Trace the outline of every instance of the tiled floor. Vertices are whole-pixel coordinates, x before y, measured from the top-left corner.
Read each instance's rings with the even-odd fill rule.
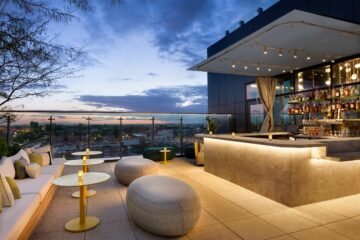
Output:
[[[173,160],[166,166],[160,165],[160,174],[174,177],[187,182],[193,186],[200,196],[202,205],[201,216],[197,225],[189,234],[179,239],[229,240],[234,239],[257,240],[269,239],[276,240],[327,240],[360,239],[360,194],[343,198],[292,208],[290,208],[236,185],[205,172],[202,167],[194,166],[191,160],[179,158]],[[125,204],[126,192],[127,188],[116,182],[113,175],[114,163],[107,163],[93,167],[90,171],[100,171],[110,173],[112,177],[109,181],[94,186],[98,194],[88,200],[88,214],[98,216],[101,220],[101,224],[96,228],[85,233],[69,233],[64,230],[64,225],[66,221],[78,216],[78,200],[72,198],[71,193],[77,189],[71,188],[58,188],[52,203],[32,237],[33,240],[47,239],[88,239],[164,239],[143,230],[131,222],[127,215]],[[64,174],[74,172],[78,169],[66,167]]]

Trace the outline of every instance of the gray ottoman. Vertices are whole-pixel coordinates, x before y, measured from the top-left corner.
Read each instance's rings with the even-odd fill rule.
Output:
[[[127,190],[126,203],[129,215],[134,222],[142,228],[150,232],[163,236],[173,237],[185,235],[192,229],[199,219],[201,209],[199,196],[189,184],[174,178],[165,176],[145,176],[138,179],[131,183]]]
[[[156,175],[158,172],[158,165],[152,161],[141,157],[130,157],[128,158],[119,160],[116,164],[115,167],[114,172],[115,176],[120,183],[125,185],[129,185],[131,182],[140,177],[148,175]]]

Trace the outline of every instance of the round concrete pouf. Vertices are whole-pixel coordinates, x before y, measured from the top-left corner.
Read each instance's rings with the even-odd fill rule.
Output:
[[[188,233],[195,225],[199,219],[201,210],[200,199],[195,190],[188,184],[175,178],[164,176],[145,176],[138,179],[131,183],[127,190],[126,203],[128,211],[131,218],[137,225],[146,230],[155,234],[163,236],[172,237],[182,236]]]
[[[158,165],[152,161],[144,158],[128,157],[130,158],[123,159],[118,161],[115,166],[114,172],[115,176],[120,183],[125,185],[129,185],[131,182],[140,177],[148,175],[156,175],[158,172]]]

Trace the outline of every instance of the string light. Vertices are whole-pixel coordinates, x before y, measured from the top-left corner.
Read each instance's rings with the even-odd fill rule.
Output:
[[[268,71],[271,72],[271,68],[269,68]]]
[[[308,55],[306,59],[309,60],[312,58],[309,56]]]
[[[234,64],[232,64],[232,68],[235,68],[237,66]]]
[[[294,58],[296,59],[297,57],[297,55],[295,51],[293,57]]]
[[[264,47],[264,52],[263,50],[264,55],[267,55],[268,53],[267,49],[268,48]]]
[[[281,57],[283,56],[282,51],[280,49],[279,52],[278,56]]]
[[[325,62],[326,60],[327,59],[322,59],[322,62]]]
[[[259,71],[260,69],[260,67],[257,67],[256,70]]]
[[[246,66],[244,66],[244,69],[247,70],[249,68]]]

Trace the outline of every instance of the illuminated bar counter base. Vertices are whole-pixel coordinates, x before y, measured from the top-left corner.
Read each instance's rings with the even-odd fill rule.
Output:
[[[360,193],[360,154],[358,160],[346,161],[328,156],[328,153],[338,149],[344,151],[344,155],[351,151],[360,152],[360,137],[333,139],[317,139],[311,140],[295,139],[286,133],[272,133],[270,138],[267,134],[229,134],[197,135],[196,138],[202,138],[204,142],[205,171],[237,184],[252,191],[289,206],[297,206],[311,203]]]

